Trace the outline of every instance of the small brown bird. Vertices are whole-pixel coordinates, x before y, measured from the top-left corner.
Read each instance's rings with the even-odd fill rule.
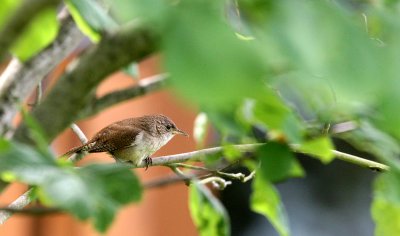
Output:
[[[111,124],[104,128],[94,135],[86,144],[73,148],[62,156],[69,156],[75,153],[86,152],[92,153],[101,152],[107,152],[112,155],[115,160],[121,162],[129,162],[137,166],[144,160],[146,164],[146,168],[152,164],[151,155],[163,146],[177,133],[188,137],[188,134],[177,128],[174,122],[169,118],[163,115],[149,115],[140,117],[126,119]]]

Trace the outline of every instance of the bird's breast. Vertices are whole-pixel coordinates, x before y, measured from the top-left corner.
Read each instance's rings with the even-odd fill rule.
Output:
[[[118,159],[124,161],[130,161],[137,165],[141,163],[143,159],[150,156],[159,149],[167,143],[173,136],[172,134],[168,134],[156,137],[153,136],[143,131],[137,135],[134,141],[131,146],[122,150],[119,150],[114,153],[114,156]]]

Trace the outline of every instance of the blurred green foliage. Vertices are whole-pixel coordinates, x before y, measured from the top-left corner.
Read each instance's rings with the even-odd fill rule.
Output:
[[[6,181],[20,181],[37,187],[35,191],[39,200],[44,204],[50,207],[60,208],[69,212],[80,219],[84,219],[93,218],[95,226],[98,230],[104,232],[112,222],[116,211],[121,206],[131,202],[140,200],[141,196],[141,187],[139,182],[135,175],[125,166],[119,164],[105,165],[94,164],[79,168],[75,168],[72,164],[68,164],[65,160],[55,160],[50,153],[44,154],[22,144],[12,143],[5,140],[0,140],[0,171],[2,179]]]
[[[230,227],[228,215],[223,206],[215,196],[213,196],[209,189],[207,189],[204,185],[196,184],[197,183],[190,185],[189,196],[189,205],[194,223],[199,231],[199,235],[204,236],[213,235],[226,236],[230,235]]]
[[[31,20],[17,40],[13,44],[10,50],[16,57],[22,61],[26,61],[39,52],[54,40],[57,34],[59,26],[58,22],[56,18],[56,11],[55,7],[48,7],[40,12]],[[21,1],[17,0],[3,0],[0,5],[0,30],[4,25],[10,18],[19,5],[20,5]]]
[[[199,0],[186,1],[152,0],[81,1],[69,0],[67,4],[79,26],[95,43],[106,33],[130,21],[140,21],[161,36],[160,45],[164,69],[171,75],[172,88],[184,99],[197,105],[221,134],[221,143],[228,145],[224,150],[227,160],[233,162],[241,158],[231,144],[269,141],[258,150],[254,159],[248,160],[249,170],[258,170],[254,181],[251,206],[253,210],[266,216],[281,235],[289,235],[290,231],[279,195],[271,183],[288,177],[303,176],[303,170],[292,154],[291,147],[320,159],[324,163],[328,163],[334,158],[331,151],[334,147],[331,137],[343,139],[359,149],[372,154],[381,161],[391,166],[391,173],[379,176],[374,187],[374,200],[372,214],[377,226],[376,235],[395,235],[400,226],[399,189],[400,120],[399,93],[400,34],[399,3],[395,1],[330,1],[284,0],[278,1],[244,0],[231,1]],[[2,141],[1,163],[5,163],[0,168],[3,177],[9,180],[17,179],[40,187],[41,197],[46,202],[68,210],[82,219],[94,216],[98,229],[105,230],[118,206],[140,198],[140,188],[136,178],[121,167],[88,166],[78,170],[62,166],[44,153],[42,146],[41,153],[16,144]],[[193,218],[202,236],[218,232],[224,235],[229,234],[229,222],[220,204],[204,187],[196,184],[190,187],[190,206]],[[336,133],[328,128],[344,121],[352,121],[356,126],[344,133]],[[197,122],[195,137],[202,147],[208,122]],[[6,18],[8,9],[15,9],[14,1],[7,1],[0,8],[0,27]],[[54,189],[61,189],[67,183],[77,189],[73,195],[60,196]],[[126,181],[132,184],[129,193],[112,186],[119,181]],[[89,190],[98,193],[89,199],[81,200]],[[57,184],[48,177],[48,173],[54,173],[53,178],[64,180]],[[87,181],[92,174],[100,176],[90,185]],[[33,53],[24,48],[21,53],[25,59]],[[101,207],[93,205],[101,200],[108,202]],[[53,13],[43,16],[49,21]],[[113,178],[105,178],[109,173],[113,173]],[[120,199],[120,193],[130,197]],[[28,157],[23,159],[17,157],[22,155]],[[9,155],[16,158],[9,161]]]

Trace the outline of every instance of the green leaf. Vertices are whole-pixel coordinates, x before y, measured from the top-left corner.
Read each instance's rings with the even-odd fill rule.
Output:
[[[111,224],[116,212],[120,207],[133,201],[140,201],[142,189],[138,179],[128,167],[121,164],[97,165],[90,165],[76,169],[72,166],[63,164],[61,166],[58,161],[27,146],[20,144],[11,143],[5,140],[0,140],[0,175],[7,180],[17,180],[28,184],[37,186],[36,194],[41,202],[45,205],[65,209],[80,219],[94,218],[95,227],[103,233]]]
[[[269,142],[257,149],[257,155],[261,163],[261,172],[264,178],[269,181],[279,181],[289,176],[289,174],[293,165],[294,156],[288,146],[280,143],[274,142]]]
[[[119,23],[125,23],[131,21],[135,19],[139,19],[147,21],[152,21],[152,23],[157,25],[161,25],[165,23],[165,11],[171,2],[162,0],[105,0],[110,6],[110,11],[111,13]]]
[[[293,159],[292,162],[291,168],[289,172],[289,176],[292,177],[303,177],[305,176],[305,172],[303,168],[300,163],[299,163],[297,159]]]
[[[237,148],[233,145],[228,145],[230,144],[223,146],[223,154],[226,159],[231,162],[233,162],[238,159],[238,158],[243,157],[243,153]]]
[[[364,119],[359,121],[357,128],[349,132],[339,134],[339,137],[347,141],[360,150],[370,153],[374,155],[381,160],[390,165],[400,171],[400,162],[397,157],[400,153],[400,147],[398,142],[392,137],[386,133],[376,127],[370,122]]]
[[[44,155],[28,146],[21,144],[12,143],[4,139],[0,139],[0,173],[13,173],[16,178],[24,182],[29,181],[30,184],[39,184],[44,181],[48,178],[55,172],[57,172],[57,165],[55,160],[49,155]]]
[[[307,141],[306,141],[299,146],[299,151],[304,152],[302,153],[308,154],[319,159],[324,163],[326,164],[330,162],[334,159],[334,155],[332,151],[334,147],[330,138],[326,136],[324,137],[320,137]]]
[[[262,176],[257,173],[253,181],[252,186],[253,191],[251,195],[250,206],[253,211],[263,215],[270,221],[272,225],[277,231],[281,236],[286,236],[290,235],[290,231],[287,216],[283,205],[281,202],[279,194],[272,184],[268,181],[265,180]]]
[[[376,236],[388,236],[397,235],[400,230],[400,173],[388,172],[377,177],[374,184],[374,199],[372,205],[372,217],[376,224],[376,228],[375,233]]]
[[[279,92],[285,103],[292,107],[304,120],[311,121],[330,122],[335,118],[338,119],[340,113],[336,110],[338,106],[334,92],[330,81],[326,78],[321,78],[314,75],[299,71],[290,71],[274,78],[273,85]]]
[[[265,92],[262,77],[265,73],[265,68],[255,49],[254,41],[245,41],[239,40],[223,20],[223,4],[219,1],[182,1],[169,11],[168,25],[163,40],[165,65],[173,80],[174,86],[184,96],[199,104],[203,108],[217,108],[221,110],[229,110],[232,106],[237,105],[246,97],[259,97]]]
[[[98,42],[101,37],[101,33],[110,31],[116,29],[118,25],[113,18],[108,15],[106,11],[97,1],[93,0],[87,0],[83,1],[79,0],[67,0],[66,4],[77,25],[82,32],[86,35],[94,42]]]
[[[1,4],[0,5],[0,30],[1,30],[4,24],[8,19],[10,16],[18,6],[20,4],[21,0],[2,0]]]
[[[23,119],[26,125],[29,129],[28,128],[28,133],[31,139],[36,145],[36,146],[40,151],[43,155],[51,155],[48,148],[48,138],[47,138],[43,129],[31,115],[24,109],[21,110],[21,111]]]
[[[191,211],[191,215],[194,222],[199,232],[199,235],[204,236],[215,235],[222,236],[226,236],[230,235],[230,225],[228,216],[222,204],[212,194],[204,185],[194,183],[190,186],[189,195],[189,206]]]
[[[57,12],[55,8],[50,7],[43,10],[32,19],[24,31],[19,37],[13,45],[11,49],[11,52],[22,61],[26,61],[52,42],[57,35],[59,26],[56,16]]]
[[[257,123],[263,124],[271,131],[283,133],[288,141],[292,143],[298,143],[302,141],[304,134],[304,126],[298,118],[293,112],[281,99],[276,93],[269,89],[268,89],[260,100],[256,101],[253,107],[254,118]]]

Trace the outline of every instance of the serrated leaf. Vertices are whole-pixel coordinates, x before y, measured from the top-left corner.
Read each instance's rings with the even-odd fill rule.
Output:
[[[97,2],[93,0],[87,0],[83,1],[79,0],[67,0],[66,4],[77,25],[82,32],[86,35],[94,42],[98,42],[101,37],[101,33],[116,29],[118,25],[107,13],[105,9]]]
[[[269,142],[257,149],[257,156],[261,163],[261,172],[264,178],[269,181],[278,181],[288,177],[291,170],[294,158],[293,154],[287,145],[275,142]]]
[[[56,37],[58,32],[59,24],[56,18],[57,11],[56,11],[55,7],[50,7],[43,10],[32,19],[26,28],[16,41],[11,48],[11,52],[22,61],[26,61],[52,42]]]
[[[334,159],[334,153],[331,151],[335,148],[334,147],[330,138],[326,136],[324,137],[319,137],[305,142],[300,145],[299,148],[300,151],[310,155],[319,159],[324,163],[326,164],[330,162]]]
[[[290,231],[287,216],[283,205],[281,202],[279,194],[272,184],[264,179],[260,174],[256,174],[252,184],[253,191],[251,195],[250,206],[253,211],[263,215],[270,221],[273,226],[281,236],[286,236],[290,235]]]
[[[376,178],[374,185],[374,197],[371,210],[372,212],[372,216],[376,224],[376,228],[375,233],[376,236],[388,236],[397,235],[400,230],[400,174],[398,173],[389,172],[381,175]]]
[[[212,194],[204,185],[194,183],[190,186],[189,195],[189,205],[191,213],[192,218],[199,232],[199,235],[204,236],[215,235],[222,236],[226,236],[230,235],[230,225],[228,216],[222,204]]]

